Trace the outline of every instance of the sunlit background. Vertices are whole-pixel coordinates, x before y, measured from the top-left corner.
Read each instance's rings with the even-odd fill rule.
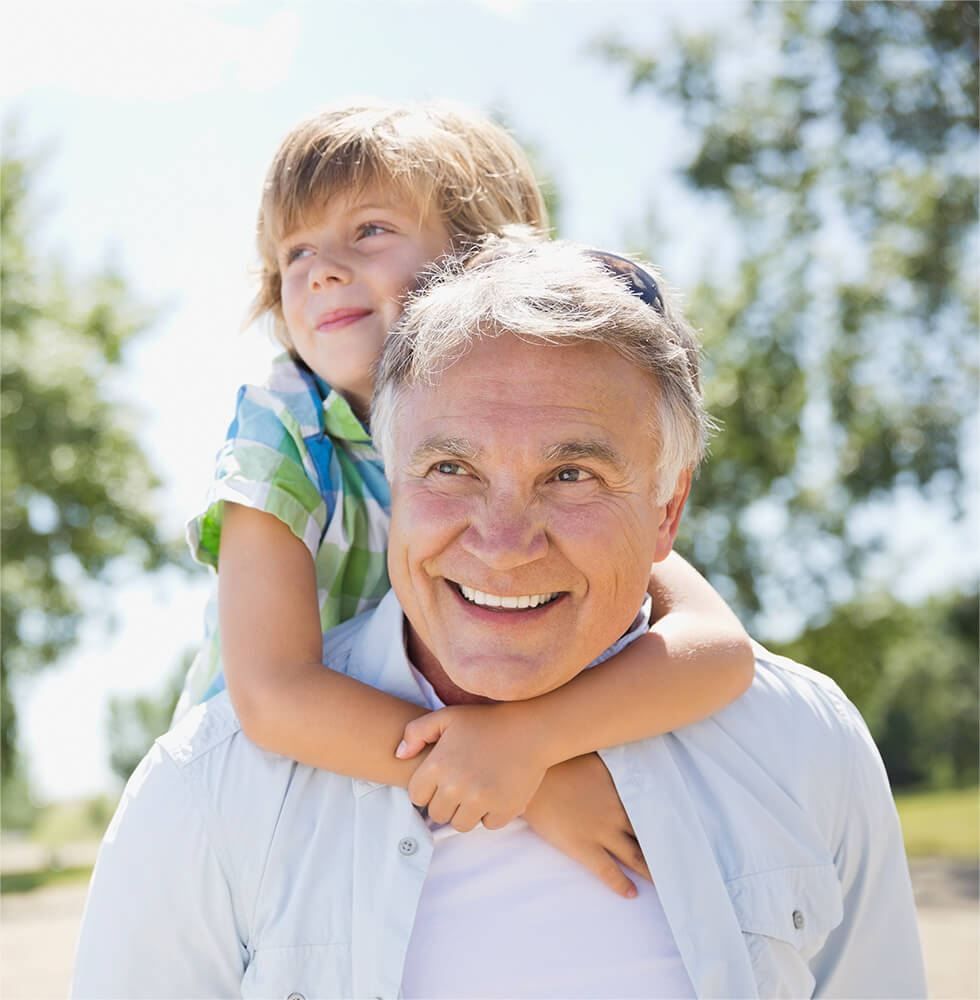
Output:
[[[888,598],[918,607],[928,598],[975,593],[977,538],[974,335],[963,336],[976,322],[976,232],[956,235],[947,273],[932,278],[850,240],[848,227],[862,222],[815,190],[805,212],[784,192],[750,204],[760,174],[731,174],[720,189],[703,175],[699,192],[678,172],[697,155],[707,128],[738,130],[755,99],[779,109],[793,94],[752,92],[754,74],[777,73],[787,55],[769,29],[753,25],[745,5],[694,3],[353,2],[39,3],[6,7],[3,54],[4,156],[29,160],[30,248],[42,266],[63,266],[69,285],[108,269],[123,278],[129,299],[154,312],[145,329],[126,346],[123,367],[106,381],[105,395],[132,408],[131,430],[161,481],[153,509],[164,536],[177,536],[204,496],[240,383],[261,380],[272,350],[262,329],[239,330],[251,294],[252,228],[263,173],[281,136],[304,115],[344,96],[374,95],[396,99],[451,97],[497,114],[528,147],[561,206],[557,220],[562,236],[616,249],[640,249],[692,298],[709,347],[709,389],[730,427],[713,454],[736,471],[704,483],[712,508],[697,516],[685,549],[768,640],[789,641],[811,629],[810,651],[861,658],[898,610],[867,611]],[[172,569],[148,575],[123,562],[112,570],[109,587],[79,581],[86,609],[76,644],[47,669],[17,673],[10,688],[18,711],[20,758],[36,800],[45,801],[116,792],[120,780],[109,767],[109,699],[159,693],[183,652],[199,638],[209,576]],[[902,214],[922,194],[888,173],[906,161],[889,157],[890,135],[869,135],[865,174],[852,181],[893,200],[895,253],[911,255],[915,226],[936,227],[927,206]],[[693,70],[681,80],[672,32],[715,33],[721,75],[716,124],[704,116],[716,98]],[[852,422],[871,421],[854,440],[833,424],[833,373],[870,385],[867,407],[850,400]],[[917,178],[920,186],[976,175],[975,132],[948,149],[953,172]],[[766,342],[751,370],[734,379],[733,367],[796,309],[800,319],[783,353]],[[927,409],[948,387],[946,458],[921,466],[919,454],[940,439]],[[852,473],[886,436],[892,449],[861,484],[831,470],[850,448]],[[880,346],[827,356],[852,313]],[[800,428],[808,435],[789,474],[749,475],[756,464],[775,460]],[[744,506],[750,560],[733,562],[728,501]],[[923,349],[924,288],[942,284],[932,336],[939,360]],[[940,100],[969,119],[968,79],[951,72]],[[815,131],[807,139],[812,162],[798,165],[802,188],[808,166],[834,171],[821,157],[840,137]],[[909,328],[896,332],[894,312],[846,298],[861,289],[907,309]],[[897,52],[899,74],[932,73],[933,51]],[[748,600],[738,570],[762,561],[773,570]],[[32,530],[48,531],[59,515],[36,498],[29,512]],[[898,385],[909,392],[895,401],[896,428],[873,423]],[[764,442],[738,449],[766,413],[777,421]],[[857,498],[852,526],[825,515],[851,493]],[[906,151],[910,176],[943,153]],[[782,406],[800,392],[799,421],[778,425]],[[804,64],[821,41],[820,31],[789,57]],[[781,231],[806,234],[805,242],[774,252]],[[872,557],[847,561],[863,538]],[[737,408],[768,385],[751,413]],[[843,621],[851,631],[812,633]],[[758,248],[755,273],[741,267]],[[925,372],[931,389],[911,384]]]

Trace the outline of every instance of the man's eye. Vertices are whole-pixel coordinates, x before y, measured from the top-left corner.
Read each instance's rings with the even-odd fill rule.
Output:
[[[438,462],[433,469],[442,475],[453,476],[465,475],[465,469],[457,462]]]
[[[560,470],[555,477],[556,481],[563,482],[573,483],[585,481],[594,478],[592,474],[582,469],[573,467]]]

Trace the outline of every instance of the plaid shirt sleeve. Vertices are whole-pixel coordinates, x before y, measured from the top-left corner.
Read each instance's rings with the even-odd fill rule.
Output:
[[[187,524],[187,538],[194,559],[216,569],[225,501],[235,502],[279,517],[306,546],[314,560],[322,631],[376,605],[388,588],[386,554],[391,501],[381,462],[366,432],[342,397],[283,357],[277,361],[265,386],[245,386],[240,390],[234,419],[217,458],[216,473],[204,511]],[[206,638],[188,674],[175,717],[224,688],[215,602],[213,597],[206,612]]]
[[[240,390],[235,418],[229,429],[228,436],[217,457],[215,479],[209,492],[206,509],[188,524],[187,535],[192,554],[200,562],[217,568],[224,500],[276,515],[305,544],[315,560],[319,543],[332,512],[327,502],[333,497],[321,495],[305,446],[301,427],[276,395],[261,387],[245,386]]]

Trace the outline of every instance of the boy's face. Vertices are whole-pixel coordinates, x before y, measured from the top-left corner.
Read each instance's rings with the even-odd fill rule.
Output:
[[[373,369],[388,331],[401,313],[403,294],[414,286],[417,274],[427,264],[452,248],[449,233],[437,212],[422,216],[416,206],[370,187],[364,191],[338,195],[301,228],[278,243],[277,254],[282,282],[282,311],[295,352],[317,374],[346,397],[361,420],[366,418],[374,384]]]

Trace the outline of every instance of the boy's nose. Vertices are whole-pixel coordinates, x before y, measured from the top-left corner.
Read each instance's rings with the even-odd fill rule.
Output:
[[[345,284],[349,283],[353,274],[351,267],[338,254],[322,252],[317,255],[315,262],[310,270],[310,282],[313,289],[318,291],[322,290],[334,282]]]

